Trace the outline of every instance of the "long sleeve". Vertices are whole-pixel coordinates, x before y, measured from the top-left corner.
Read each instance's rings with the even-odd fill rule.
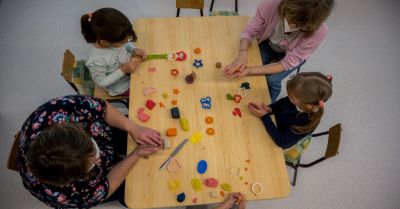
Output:
[[[304,37],[300,38],[299,37],[297,41],[292,41],[294,42],[292,43],[297,45],[292,49],[287,51],[285,57],[279,62],[281,63],[285,70],[289,70],[297,66],[303,61],[308,59],[314,52],[325,38],[327,34],[328,28],[327,26],[324,22],[320,27],[314,34],[309,37]]]
[[[290,128],[287,129],[282,132],[277,128],[271,119],[269,115],[265,115],[261,117],[261,119],[267,131],[276,144],[278,146],[282,148],[287,148],[292,146],[297,143],[296,142],[308,134],[297,134],[293,132]]]
[[[258,6],[255,14],[250,20],[242,32],[241,38],[245,38],[251,40],[255,37],[259,43],[260,43],[268,38],[271,34],[279,19],[279,16],[277,12],[277,8],[281,0],[263,0]]]
[[[127,42],[129,43],[124,44],[124,46],[128,53],[132,56],[134,55],[134,49],[137,47],[131,42]]]
[[[269,114],[273,114],[279,111],[280,107],[282,106],[284,102],[288,102],[284,100],[287,100],[286,96],[285,98],[282,98],[275,102],[270,104],[269,106],[272,110],[273,111]]]
[[[125,75],[121,70],[121,69],[116,70],[111,73],[107,75],[106,72],[107,72],[106,65],[99,65],[92,63],[94,64],[88,64],[86,65],[89,69],[91,73],[93,81],[94,81],[96,85],[97,85],[101,88],[107,88],[112,85],[116,83],[119,79],[123,78]]]

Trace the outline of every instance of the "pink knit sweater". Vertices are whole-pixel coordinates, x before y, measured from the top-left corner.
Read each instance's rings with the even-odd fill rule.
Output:
[[[278,13],[278,6],[281,0],[263,0],[257,8],[256,14],[251,19],[244,29],[242,33],[241,38],[245,38],[251,40],[255,37],[259,43],[260,43],[269,38],[272,32],[278,23],[281,19]],[[280,62],[283,66],[285,70],[291,69],[297,66],[303,61],[308,59],[317,48],[322,41],[325,37],[327,33],[327,27],[326,23],[323,23],[318,30],[308,37],[302,34],[302,33],[295,37],[291,43],[287,47],[285,56]]]

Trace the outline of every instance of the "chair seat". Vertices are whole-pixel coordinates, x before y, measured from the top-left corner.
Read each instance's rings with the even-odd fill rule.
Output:
[[[299,162],[302,154],[309,145],[311,141],[312,135],[310,134],[303,138],[297,143],[291,147],[284,150],[284,155],[285,161],[295,165]]]
[[[211,11],[209,14],[209,16],[239,16],[239,13],[234,11]]]
[[[107,100],[120,100],[129,99],[129,97],[127,96],[111,96],[103,89],[97,86],[95,86],[94,93],[94,95],[95,97]]]
[[[75,86],[80,94],[92,96],[94,95],[94,91],[95,85],[92,79],[89,71],[85,66],[85,61],[83,60],[79,60],[78,62],[77,60],[72,76],[72,81]]]

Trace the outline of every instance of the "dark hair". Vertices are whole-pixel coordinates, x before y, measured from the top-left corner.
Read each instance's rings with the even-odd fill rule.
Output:
[[[301,103],[310,105],[319,106],[321,99],[324,103],[331,97],[332,93],[332,87],[331,80],[324,75],[318,72],[302,72],[292,77],[287,82],[287,91],[296,96],[296,97]],[[300,133],[309,133],[316,129],[319,124],[324,112],[323,106],[319,108],[317,112],[310,112],[310,122],[303,126],[293,126],[292,128],[295,132]]]
[[[300,27],[307,27],[307,30],[301,30],[308,36],[314,33],[327,18],[330,14],[334,6],[334,0],[282,0],[278,7],[278,13],[281,18],[288,17],[288,21],[292,22]]]
[[[64,185],[70,183],[75,180],[84,178],[86,176],[89,163],[89,157],[94,156],[95,149],[90,139],[83,129],[76,125],[70,124],[55,124],[38,135],[29,146],[28,155],[28,169],[36,178],[45,183],[56,185]]]
[[[98,10],[91,14],[86,14],[81,17],[81,32],[85,40],[89,43],[94,43],[98,40],[104,40],[110,42],[119,42],[124,40],[128,36],[132,37],[133,42],[137,40],[137,37],[129,20],[124,14],[117,10],[112,8],[103,8]]]

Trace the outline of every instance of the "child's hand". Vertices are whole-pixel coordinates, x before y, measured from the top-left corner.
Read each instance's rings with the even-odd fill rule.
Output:
[[[137,69],[137,68],[142,61],[141,58],[132,58],[131,61],[126,63],[121,66],[121,71],[126,74],[130,74],[135,72]]]
[[[238,204],[239,205],[239,209],[245,209],[246,204],[247,202],[244,196],[244,195],[239,192],[239,193],[234,194],[234,196],[236,200],[235,204]]]
[[[229,209],[233,207],[234,207],[236,200],[237,199],[233,196],[237,193],[230,193],[226,200],[219,206],[216,208],[214,209]]]
[[[139,58],[143,61],[146,60],[147,56],[147,54],[144,50],[139,48],[136,48],[132,51],[134,51],[134,56]]]
[[[259,117],[265,116],[264,115],[272,112],[272,109],[268,106],[263,103],[264,104],[258,104],[250,102],[248,105],[248,107],[250,111],[250,112]]]

